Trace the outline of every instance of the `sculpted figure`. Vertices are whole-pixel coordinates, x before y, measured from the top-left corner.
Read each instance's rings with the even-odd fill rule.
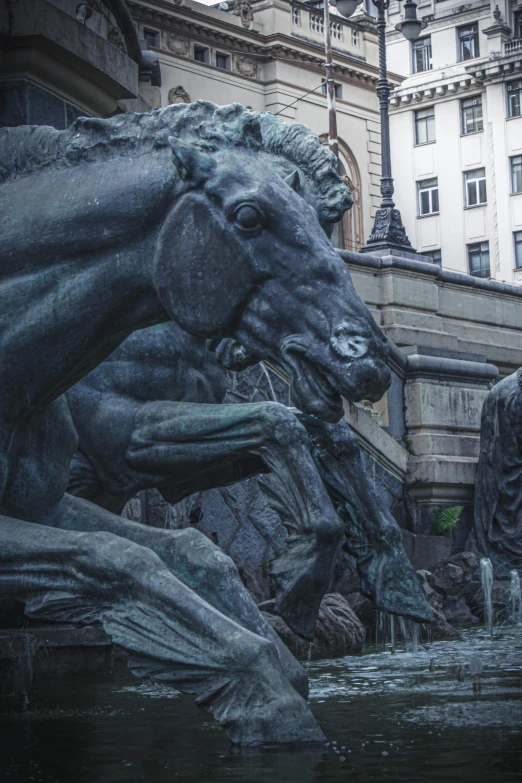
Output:
[[[294,685],[304,692],[297,665],[276,642],[239,580],[233,563],[199,532],[156,530],[125,520],[83,499],[66,494],[70,462],[78,443],[64,393],[105,359],[132,331],[173,319],[182,330],[205,339],[233,338],[258,360],[269,358],[281,364],[291,377],[296,403],[304,412],[332,422],[342,417],[341,399],[379,398],[389,385],[385,339],[353,287],[347,269],[321,229],[321,220],[339,220],[350,199],[319,140],[306,129],[240,108],[200,103],[104,119],[78,119],[66,132],[40,126],[0,130],[1,297],[0,328],[0,588],[4,597],[24,601],[26,614],[46,619],[101,624],[111,639],[131,651],[131,666],[138,675],[164,680],[195,696],[197,703],[223,725],[232,741],[248,744],[322,740],[322,734]],[[316,187],[316,209],[299,194],[300,171],[286,181],[266,164],[266,156],[281,154],[290,148],[312,183],[329,168]]]
[[[522,369],[519,370],[496,384],[489,393],[482,408],[481,423],[480,454],[475,485],[474,525],[467,546],[479,554],[490,558],[496,579],[508,579],[510,570],[517,569],[522,576]]]
[[[221,341],[215,352],[209,349],[209,343],[187,334],[171,322],[135,332],[111,356],[66,394],[79,439],[79,448],[72,460],[69,493],[91,500],[116,513],[141,489],[156,487],[167,501],[174,503],[199,490],[226,485],[262,473],[261,485],[273,507],[281,516],[290,535],[287,547],[274,562],[273,573],[277,586],[276,609],[290,627],[306,638],[313,638],[318,607],[330,583],[341,528],[344,534],[346,546],[357,562],[363,590],[379,609],[425,621],[432,619],[414,570],[404,551],[400,531],[390,512],[379,503],[365,474],[356,437],[344,422],[331,425],[275,402],[220,406],[226,391],[226,367],[240,369],[251,363],[243,347],[231,340]]]

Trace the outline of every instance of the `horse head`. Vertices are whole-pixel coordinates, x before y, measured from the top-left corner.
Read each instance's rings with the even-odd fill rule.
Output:
[[[350,400],[379,399],[389,386],[386,339],[354,288],[347,267],[331,245],[318,218],[318,211],[301,197],[305,184],[298,168],[284,179],[269,167],[256,150],[229,145],[210,154],[196,146],[169,139],[183,188],[159,235],[153,271],[155,288],[166,311],[184,330],[205,338],[231,337],[243,346],[253,360],[271,359],[289,374],[295,404],[304,411],[333,422],[343,415],[341,396]]]

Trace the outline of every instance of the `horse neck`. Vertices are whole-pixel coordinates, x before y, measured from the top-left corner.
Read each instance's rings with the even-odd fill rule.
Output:
[[[142,260],[153,257],[154,236],[136,246],[87,253],[60,264],[44,267],[6,281],[2,288],[7,307],[0,337],[0,364],[3,353],[20,357],[18,362],[9,362],[8,399],[0,400],[0,411],[16,417],[29,415],[47,405],[104,360],[132,331],[168,319],[152,287],[150,266]]]

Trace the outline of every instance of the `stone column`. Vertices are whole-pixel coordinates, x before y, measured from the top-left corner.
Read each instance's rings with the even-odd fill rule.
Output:
[[[405,387],[405,419],[407,431],[407,447],[410,452],[406,481],[408,488],[418,507],[415,533],[430,533],[432,521],[431,509],[463,504],[471,509],[473,502],[475,474],[479,454],[481,409],[486,396],[499,370],[480,356],[472,360],[457,358],[444,358],[419,352],[408,354]],[[467,526],[471,523],[471,513],[465,514]]]

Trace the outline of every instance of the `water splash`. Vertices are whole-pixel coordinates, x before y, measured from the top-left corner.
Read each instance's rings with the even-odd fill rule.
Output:
[[[484,617],[486,628],[491,636],[493,632],[493,618],[492,595],[493,571],[491,562],[489,558],[481,558],[480,563],[482,588],[484,599]]]
[[[510,591],[511,615],[513,624],[518,625],[522,624],[522,597],[520,577],[517,570],[512,570],[510,573]]]

